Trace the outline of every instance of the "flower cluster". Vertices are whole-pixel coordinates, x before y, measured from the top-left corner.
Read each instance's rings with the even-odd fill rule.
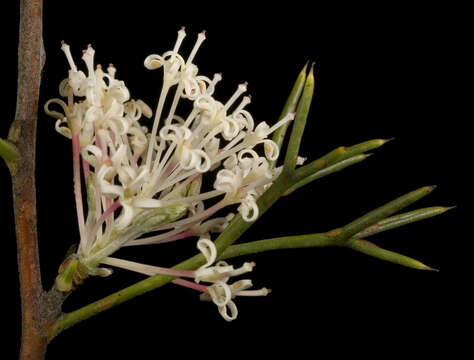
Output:
[[[215,74],[212,79],[200,74],[194,60],[198,50],[205,39],[205,32],[200,33],[190,55],[185,60],[178,52],[186,35],[183,27],[179,32],[174,48],[161,55],[150,55],[144,60],[145,67],[151,70],[162,68],[163,82],[151,130],[140,123],[142,117],[153,118],[153,111],[141,100],[133,100],[124,82],[117,79],[115,66],[109,65],[105,73],[99,64],[94,69],[94,49],[89,45],[81,57],[87,66],[87,75],[77,68],[67,44],[63,43],[62,47],[70,67],[69,76],[60,83],[59,92],[66,101],[56,98],[45,103],[45,112],[56,119],[56,131],[72,140],[75,196],[80,237],[80,242],[76,255],[80,276],[75,275],[73,283],[60,282],[60,287],[67,292],[88,275],[108,276],[112,271],[102,264],[125,268],[150,275],[170,272],[180,277],[174,282],[202,291],[202,299],[212,299],[225,319],[232,320],[238,313],[231,299],[238,295],[266,295],[269,290],[248,290],[251,284],[250,280],[241,280],[229,285],[228,278],[251,270],[254,264],[248,263],[238,270],[223,262],[216,263],[216,250],[209,233],[223,231],[233,216],[211,217],[220,210],[234,204],[244,220],[253,222],[258,216],[257,198],[274,182],[281,169],[270,167],[269,160],[277,160],[279,153],[278,146],[268,137],[274,130],[293,119],[294,114],[290,114],[270,128],[264,121],[255,126],[253,118],[245,108],[250,102],[250,96],[243,96],[247,89],[247,84],[241,84],[226,102],[220,102],[213,97],[216,85],[222,78],[220,74]],[[170,270],[110,257],[123,246],[156,244],[190,237],[199,237],[198,246],[208,262],[197,271],[174,273]],[[213,176],[213,190],[201,192],[202,176]],[[186,114],[178,113],[179,101],[192,102],[192,109]],[[85,183],[88,214],[84,213],[82,189]],[[62,112],[51,110],[52,104],[60,107]],[[194,277],[194,283],[182,278]],[[205,282],[213,284],[205,287],[199,282]]]

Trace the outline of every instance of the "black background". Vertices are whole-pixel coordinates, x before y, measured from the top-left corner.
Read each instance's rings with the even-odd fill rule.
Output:
[[[69,43],[80,67],[80,53],[90,42],[96,50],[96,61],[105,65],[112,62],[118,70],[117,77],[125,81],[134,98],[141,98],[154,108],[161,82],[161,74],[144,69],[143,61],[147,55],[172,49],[178,28],[186,26],[185,55],[192,47],[198,33],[205,28],[208,37],[195,59],[201,73],[211,77],[216,71],[224,74],[215,97],[224,102],[241,82],[248,81],[252,102],[248,107],[257,121],[275,121],[296,77],[307,60],[315,62],[317,88],[300,155],[313,159],[341,145],[351,145],[372,138],[395,138],[362,163],[314,183],[281,200],[245,234],[243,241],[325,231],[342,225],[396,197],[424,185],[439,185],[435,192],[411,208],[455,204],[459,208],[439,217],[371,238],[380,246],[409,255],[442,271],[435,273],[406,269],[342,249],[317,249],[291,250],[237,259],[232,263],[253,260],[258,264],[251,275],[256,287],[268,286],[274,292],[265,298],[238,298],[239,317],[232,323],[225,322],[212,304],[199,302],[197,294],[171,284],[101,314],[64,332],[50,344],[47,359],[76,358],[103,359],[133,354],[135,358],[160,358],[169,349],[179,358],[190,355],[217,356],[256,354],[272,356],[285,352],[317,356],[327,349],[334,354],[369,355],[447,350],[455,351],[460,348],[448,339],[470,313],[460,311],[461,291],[454,270],[468,243],[460,218],[468,209],[465,203],[468,149],[465,139],[467,118],[461,110],[468,96],[454,83],[464,75],[455,42],[464,29],[462,10],[426,7],[366,7],[330,9],[293,3],[265,5],[258,9],[255,2],[214,5],[136,1],[122,5],[85,0],[80,2],[44,1],[44,42],[47,56],[39,105],[58,94],[58,83],[67,76],[67,63],[60,49],[61,39]],[[54,121],[39,110],[37,165],[38,223],[43,282],[48,288],[54,280],[56,270],[69,246],[78,240],[73,197],[70,143],[54,131]],[[8,281],[2,292],[7,316],[0,326],[8,331],[5,346],[13,355],[18,351],[20,334],[20,311],[15,259],[16,255],[7,166],[2,164],[2,253],[1,272]],[[12,8],[1,25],[4,35],[4,115],[0,127],[0,136],[5,137],[14,114],[18,8]],[[90,279],[66,301],[64,307],[67,312],[143,279],[140,275],[117,271],[108,279]],[[168,267],[196,253],[193,241],[153,248],[133,248],[119,253],[124,257]]]

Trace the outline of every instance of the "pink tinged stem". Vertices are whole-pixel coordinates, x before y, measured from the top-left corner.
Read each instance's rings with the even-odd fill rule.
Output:
[[[116,140],[115,133],[111,130],[109,130],[109,134],[113,144],[116,145]]]
[[[93,235],[97,234],[97,232],[99,228],[109,216],[111,216],[115,211],[116,210],[121,207],[120,201],[118,200],[109,206],[96,223],[92,232]]]
[[[156,244],[158,244],[170,242],[187,238],[198,235],[192,230],[188,230],[183,232],[182,232],[169,237],[161,240],[155,243]]]
[[[177,166],[177,162],[172,160],[165,169],[163,173],[160,176],[155,186],[154,186],[152,191],[153,195],[155,194],[168,177],[171,173],[176,167]]]
[[[207,286],[198,284],[187,280],[181,279],[172,280],[173,283],[178,285],[196,290],[203,293],[208,293],[208,291]]]
[[[102,154],[102,163],[104,164],[109,162],[109,157],[107,153],[107,146],[104,147],[102,143],[102,140],[97,130],[96,132],[96,143],[97,147],[101,150]],[[98,130],[102,129],[101,128],[100,125],[97,129]]]
[[[85,178],[86,182],[90,175],[90,167],[88,162],[81,156],[83,172],[84,172],[84,180]]]
[[[75,199],[77,214],[79,230],[80,234],[80,238],[83,239],[84,235],[85,228],[84,213],[82,197],[81,182],[80,157],[80,150],[79,133],[73,135],[72,138],[73,165],[73,175],[74,187]]]
[[[188,225],[191,226],[193,224],[203,220],[211,216],[218,211],[228,205],[229,205],[228,201],[224,198],[212,206],[202,212],[188,218],[167,224],[156,230],[161,230]]]
[[[99,226],[112,214],[120,207],[121,207],[121,204],[119,200],[116,200],[114,203],[110,204],[109,203],[106,210],[102,215],[98,222],[99,224]],[[112,199],[106,199],[106,200],[107,203],[111,202]],[[107,200],[111,200],[108,202]]]
[[[192,175],[191,175],[187,178],[175,188],[173,190],[173,194],[176,190],[176,192],[179,192],[182,188],[190,183],[200,175],[202,173],[197,172]],[[165,197],[166,199],[166,196]]]

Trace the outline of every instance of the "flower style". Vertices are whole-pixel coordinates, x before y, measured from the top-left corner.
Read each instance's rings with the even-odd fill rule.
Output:
[[[142,117],[152,118],[153,112],[144,101],[132,99],[124,82],[116,78],[116,69],[111,63],[105,73],[100,65],[94,66],[94,50],[89,44],[82,57],[87,69],[87,75],[77,68],[68,45],[63,42],[61,48],[65,54],[70,68],[68,77],[60,83],[59,92],[66,100],[55,98],[45,103],[45,112],[56,119],[55,129],[72,141],[74,186],[80,241],[76,254],[66,260],[57,279],[58,289],[68,292],[90,275],[108,276],[112,271],[102,265],[125,268],[148,275],[165,274],[176,276],[174,283],[199,290],[203,300],[213,300],[225,320],[233,320],[237,315],[237,308],[232,300],[237,296],[267,295],[268,289],[248,290],[252,285],[251,280],[241,280],[228,285],[229,278],[251,271],[254,263],[246,263],[238,270],[222,261],[216,262],[216,250],[210,236],[211,232],[222,232],[234,215],[212,218],[219,210],[234,205],[245,221],[255,221],[259,213],[257,200],[281,172],[281,168],[271,168],[268,162],[278,159],[279,147],[267,136],[295,117],[291,113],[271,127],[263,121],[256,126],[251,115],[245,108],[251,101],[250,96],[242,96],[247,90],[247,84],[240,84],[233,95],[225,102],[219,102],[213,96],[216,85],[223,77],[216,73],[212,79],[200,74],[193,60],[205,39],[205,32],[200,33],[192,50],[186,60],[180,55],[179,50],[186,35],[182,27],[172,50],[160,55],[150,55],[144,60],[145,67],[151,70],[163,68],[163,83],[150,131],[140,123]],[[140,264],[110,256],[121,247],[162,243],[198,236],[198,247],[206,259],[206,264],[194,271],[181,271]],[[201,192],[203,176],[214,177],[213,190]],[[180,101],[192,101],[192,110],[187,114],[179,114],[178,107]],[[87,215],[84,211],[82,191],[83,183],[86,189]],[[167,96],[172,96],[171,105],[165,110]],[[263,147],[263,157],[258,154],[259,144]],[[62,112],[51,109],[52,105],[58,106]]]

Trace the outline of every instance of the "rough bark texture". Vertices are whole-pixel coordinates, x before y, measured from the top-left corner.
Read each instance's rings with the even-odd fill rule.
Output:
[[[61,299],[54,292],[46,293],[42,288],[38,250],[36,219],[35,157],[36,129],[41,72],[45,59],[42,38],[42,0],[20,0],[20,25],[18,63],[18,85],[16,115],[9,134],[9,140],[17,147],[20,157],[20,163],[17,173],[12,177],[14,198],[14,209],[17,240],[18,263],[20,282],[20,292],[22,303],[22,336],[20,354],[20,359],[43,359],[46,351],[47,343],[46,331],[49,324],[59,315]]]

